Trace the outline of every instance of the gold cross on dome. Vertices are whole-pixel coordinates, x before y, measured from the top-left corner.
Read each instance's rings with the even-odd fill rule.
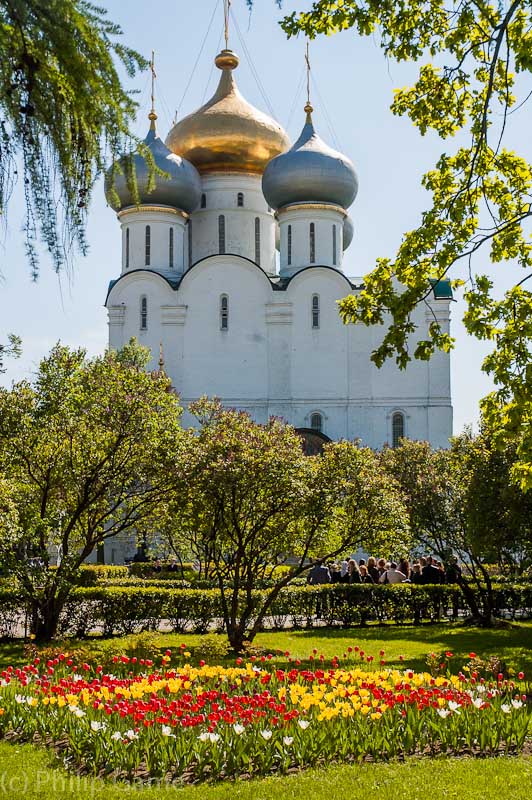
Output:
[[[229,22],[230,12],[231,0],[224,0],[224,26],[225,48],[226,50],[229,49]]]

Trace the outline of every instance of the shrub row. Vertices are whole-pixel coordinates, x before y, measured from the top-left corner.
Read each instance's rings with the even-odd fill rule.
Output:
[[[126,580],[155,581],[165,583],[185,580],[197,588],[217,588],[214,580],[207,580],[193,569],[192,563],[184,562],[182,566],[178,564],[176,570],[169,571],[170,562],[161,562],[161,570],[156,572],[154,562],[135,562],[128,566],[108,565],[82,565],[78,585],[87,586],[98,585],[102,583],[113,583]],[[286,565],[279,565],[274,568],[274,572],[277,579],[287,573],[291,568]],[[259,581],[265,588],[273,584],[272,580]]]
[[[357,585],[349,586],[337,584],[323,587],[292,586],[283,590],[270,609],[267,625],[273,629],[311,627],[318,618],[329,625],[354,626],[371,622],[419,623],[424,620],[435,620],[467,613],[460,590],[451,586],[417,586],[413,585],[377,586]],[[101,630],[105,636],[128,634],[168,627],[177,632],[190,631],[201,633],[211,630],[223,630],[222,612],[219,591],[173,588],[163,586],[99,586],[76,588],[64,609],[58,633],[82,638],[95,629]],[[496,589],[497,611],[510,618],[532,618],[532,586],[504,586]],[[24,613],[19,597],[13,590],[2,590],[0,594],[0,638],[12,638],[19,632]],[[258,603],[261,597],[258,589],[253,594]]]

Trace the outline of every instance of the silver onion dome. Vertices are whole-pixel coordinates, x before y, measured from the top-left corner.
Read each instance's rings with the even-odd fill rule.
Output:
[[[351,205],[358,191],[358,181],[353,164],[347,157],[331,148],[319,137],[315,131],[311,115],[312,107],[308,105],[304,108],[307,113],[306,122],[298,139],[291,149],[271,160],[264,171],[262,183],[263,192],[268,204],[276,210],[289,204],[311,202],[331,203],[346,209]]]
[[[137,184],[140,204],[169,206],[190,213],[199,205],[201,194],[201,182],[199,174],[194,166],[185,159],[172,153],[157,134],[155,123],[156,116],[152,111],[150,115],[151,125],[144,142],[153,154],[155,165],[169,176],[154,175],[155,187],[149,192],[150,169],[144,157],[136,152],[132,158]],[[116,211],[136,204],[127,183],[127,161],[123,158],[107,171],[105,182],[105,193],[108,204]],[[110,190],[112,185],[115,193]]]
[[[344,219],[343,228],[343,250],[345,251],[350,245],[353,239],[354,233],[354,226],[351,218],[348,214]]]

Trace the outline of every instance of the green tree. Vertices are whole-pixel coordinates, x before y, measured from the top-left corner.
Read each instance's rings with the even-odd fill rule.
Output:
[[[480,434],[475,436],[468,431],[453,440],[453,450],[465,463],[469,477],[465,499],[465,516],[469,535],[483,553],[487,561],[498,564],[501,572],[509,571],[520,574],[532,563],[532,493],[526,493],[510,478],[515,461],[517,445],[512,440],[503,447],[496,448],[487,430],[483,429]]]
[[[9,390],[0,388],[0,470],[10,489],[9,516],[1,522],[0,561],[18,582],[22,601],[32,607],[32,630],[39,639],[50,639],[55,633],[60,613],[71,591],[80,566],[99,543],[122,532],[134,532],[153,516],[169,488],[168,475],[162,467],[168,447],[178,439],[180,408],[166,375],[144,371],[149,353],[133,341],[124,350],[88,360],[83,350],[73,350],[57,345],[41,363],[34,383],[18,382]],[[58,569],[49,568],[51,546],[59,550]],[[16,501],[16,526],[12,519],[12,500]]]
[[[430,281],[451,277],[454,288],[465,284],[465,327],[473,336],[495,343],[483,366],[497,387],[482,403],[484,417],[499,441],[516,434],[518,458],[512,472],[525,489],[532,487],[532,292],[524,284],[532,275],[532,249],[530,238],[532,167],[525,157],[507,148],[515,112],[531,98],[532,44],[532,5],[529,0],[501,0],[497,5],[483,0],[340,0],[315,0],[309,11],[293,12],[280,23],[290,37],[302,33],[309,37],[352,29],[360,35],[378,39],[387,58],[421,63],[415,85],[397,90],[391,107],[393,114],[408,115],[422,135],[431,130],[447,141],[460,132],[460,144],[442,154],[434,168],[421,181],[433,198],[417,229],[406,233],[394,259],[380,258],[360,293],[346,297],[339,307],[344,320],[389,326],[372,357],[377,366],[393,355],[403,368],[412,356],[427,360],[436,348],[448,350],[454,343],[435,320],[429,326],[428,335],[417,332],[411,316],[414,309],[430,293]],[[487,274],[474,275],[472,257],[486,250],[493,265],[513,261],[523,269],[523,278],[499,298],[493,291],[493,269]]]
[[[496,525],[495,519],[487,523],[485,529],[479,528],[477,515],[470,506],[471,499],[480,501],[480,484],[488,478],[486,467],[486,453],[482,454],[474,437],[465,435],[454,440],[450,450],[432,450],[427,442],[402,440],[399,447],[382,451],[383,465],[400,485],[408,512],[415,545],[435,554],[448,566],[457,557],[464,567],[454,575],[471,613],[471,622],[482,625],[490,625],[493,621],[495,607],[491,573],[487,566],[491,560],[494,545],[486,529]],[[502,548],[502,536],[507,533],[506,546],[516,545],[517,532],[506,527],[505,532],[497,530],[497,547]],[[484,483],[483,492],[489,491],[489,483]]]
[[[3,374],[6,370],[4,363],[4,359],[7,357],[11,357],[18,358],[21,353],[21,339],[13,334],[8,334],[8,340],[7,344],[0,344],[0,374]]]
[[[346,442],[327,446],[322,456],[304,457],[300,438],[293,428],[272,417],[265,425],[254,423],[247,413],[225,409],[217,402],[202,400],[190,406],[202,427],[185,432],[175,452],[178,469],[168,468],[177,475],[170,515],[175,524],[165,526],[171,545],[176,536],[179,550],[185,542],[196,557],[210,562],[210,572],[220,591],[225,626],[230,643],[236,652],[259,631],[280,591],[313,565],[360,546],[387,548],[398,538],[403,546],[407,535],[404,513],[392,481],[379,470],[378,457],[371,451]],[[281,572],[276,568],[290,557],[291,568]]]
[[[0,207],[0,214],[5,218],[15,182],[20,179],[26,210],[24,224],[27,253],[34,278],[38,271],[38,238],[45,244],[57,271],[67,262],[75,245],[86,253],[85,227],[87,210],[95,180],[104,168],[107,156],[116,157],[130,141],[130,128],[137,106],[131,94],[122,87],[118,69],[123,68],[130,77],[147,62],[120,40],[121,29],[107,18],[106,11],[85,0],[0,0]]]

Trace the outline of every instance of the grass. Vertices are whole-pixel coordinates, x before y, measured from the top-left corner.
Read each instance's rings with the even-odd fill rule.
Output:
[[[517,623],[506,629],[480,629],[448,624],[416,626],[370,626],[366,628],[346,629],[314,629],[298,631],[268,632],[258,635],[254,643],[262,649],[273,653],[289,651],[292,656],[306,661],[314,649],[329,659],[336,655],[340,657],[349,645],[358,645],[368,653],[374,655],[377,662],[379,650],[384,650],[388,666],[407,666],[415,670],[424,670],[426,656],[432,652],[451,651],[456,655],[451,665],[456,672],[468,659],[469,652],[474,652],[483,657],[497,655],[516,671],[522,670],[532,678],[532,622]],[[162,652],[168,647],[176,650],[183,641],[189,648],[201,644],[202,637],[194,634],[161,634],[157,638]],[[11,664],[16,665],[24,663],[22,643],[9,643],[0,645],[0,670]],[[114,652],[123,652],[134,636],[107,640],[107,646]],[[285,656],[277,656],[276,663],[286,663]],[[404,663],[399,659],[404,655]],[[79,644],[88,645],[90,641]]]
[[[340,766],[311,770],[287,777],[178,788],[165,785],[141,789],[121,784],[110,784],[99,779],[79,778],[57,768],[48,752],[28,745],[16,745],[0,742],[0,797],[12,800],[35,800],[52,796],[57,800],[83,797],[93,800],[156,800],[167,797],[173,800],[326,800],[366,800],[369,796],[383,800],[421,800],[428,796],[436,800],[529,800],[532,781],[532,759],[528,757],[481,759],[410,759],[403,763]],[[485,630],[449,625],[428,625],[420,627],[374,626],[350,630],[322,629],[260,634],[255,644],[266,651],[289,651],[293,657],[307,659],[314,648],[328,659],[336,655],[341,656],[348,646],[357,644],[377,659],[379,651],[384,648],[388,665],[424,669],[427,653],[450,650],[456,655],[452,665],[456,670],[467,661],[469,652],[473,651],[482,657],[497,655],[516,671],[523,669],[529,678],[532,674],[532,623],[520,623],[507,629]],[[20,643],[0,644],[0,668],[23,663],[23,649]],[[192,647],[202,642],[199,635],[161,634],[158,639],[161,649],[176,648],[183,642]],[[117,652],[127,650],[128,638],[110,641],[109,646]],[[285,656],[277,656],[276,662],[286,662]]]
[[[403,763],[367,764],[356,766],[336,766],[308,771],[282,778],[275,777],[248,782],[244,781],[176,788],[165,785],[141,789],[123,784],[113,784],[97,779],[79,778],[52,766],[49,754],[28,745],[18,746],[0,743],[0,798],[11,800],[38,800],[49,797],[59,800],[86,798],[93,800],[160,800],[165,797],[171,800],[307,800],[367,800],[372,797],[382,800],[421,800],[427,797],[438,800],[529,800],[532,781],[532,758],[459,759],[411,759]]]

